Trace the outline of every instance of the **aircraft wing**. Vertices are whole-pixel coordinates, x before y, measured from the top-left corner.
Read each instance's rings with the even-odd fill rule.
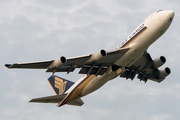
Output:
[[[97,61],[95,61],[91,58],[96,55],[92,54],[83,56],[75,57],[66,59],[67,61],[59,67],[56,68],[55,72],[72,72],[76,69],[74,68],[81,68],[80,72],[78,73],[85,74],[91,74],[102,75],[107,69],[110,66],[121,57],[130,49],[128,48],[125,48],[117,50],[107,52],[107,55],[101,59]],[[47,61],[35,62],[27,63],[23,63],[7,64],[4,66],[11,69],[12,68],[17,68],[34,69],[47,69],[46,73],[47,72],[53,72],[55,68],[50,66],[56,62],[56,60],[51,60]]]
[[[120,77],[124,77],[124,78],[133,80],[137,73],[137,76],[138,74],[137,78],[146,82],[147,82],[148,78],[149,79],[151,80],[159,83],[164,80],[166,76],[170,74],[170,69],[168,68],[163,69],[159,70],[159,68],[157,68],[164,64],[166,60],[162,60],[162,64],[160,61],[160,58],[157,59],[159,59],[158,63],[156,58],[156,60],[152,60],[152,59],[149,53],[145,52],[139,59],[140,60],[137,60],[134,64],[129,67],[126,67],[126,71],[120,75]],[[160,64],[158,65],[155,64]],[[163,59],[165,59],[164,57]]]

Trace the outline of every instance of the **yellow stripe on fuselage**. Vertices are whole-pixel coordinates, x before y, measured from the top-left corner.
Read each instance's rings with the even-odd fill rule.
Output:
[[[141,34],[147,30],[147,27],[145,27],[145,28],[132,38],[131,39],[128,43],[123,46],[122,48],[127,47],[137,39]]]
[[[68,94],[68,96],[62,104],[62,105],[66,104],[66,103],[76,99],[77,98],[82,97],[82,92],[86,85],[95,77],[97,76],[95,75],[91,75],[89,76],[88,77],[88,78],[78,85],[78,87],[73,90],[69,96]]]

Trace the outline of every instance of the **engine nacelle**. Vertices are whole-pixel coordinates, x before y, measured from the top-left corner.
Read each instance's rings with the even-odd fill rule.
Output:
[[[55,61],[51,64],[50,65],[48,68],[58,68],[67,62],[65,57],[63,56],[59,58],[60,59],[54,60]]]
[[[161,66],[166,62],[166,58],[163,56],[160,57],[153,60],[153,61],[156,67],[160,67]]]
[[[86,62],[97,62],[103,58],[103,57],[107,56],[107,55],[106,51],[102,49],[103,50],[101,50],[98,52],[92,55],[91,58]]]
[[[171,72],[171,70],[167,67],[165,68],[160,70],[159,76],[162,80],[163,79],[168,76]]]

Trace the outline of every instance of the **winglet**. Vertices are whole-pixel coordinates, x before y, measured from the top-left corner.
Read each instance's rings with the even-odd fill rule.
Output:
[[[9,69],[12,65],[13,64],[5,64],[4,66]]]

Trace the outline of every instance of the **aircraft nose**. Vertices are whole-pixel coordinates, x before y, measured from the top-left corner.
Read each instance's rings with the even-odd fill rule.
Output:
[[[174,11],[170,10],[168,11],[167,12],[168,15],[166,16],[168,16],[170,21],[172,21],[174,17]]]
[[[175,12],[174,14],[174,11],[170,10],[168,10],[164,12],[166,12],[166,20],[167,18],[170,23],[172,20],[173,20]]]

